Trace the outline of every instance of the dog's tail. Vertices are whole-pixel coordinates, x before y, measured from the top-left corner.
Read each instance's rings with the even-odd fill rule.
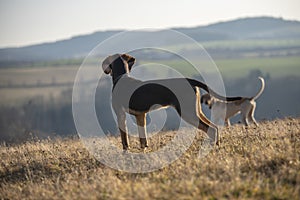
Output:
[[[251,98],[251,100],[256,100],[262,93],[265,87],[265,82],[263,78],[261,77],[259,77],[259,78],[261,82],[261,88],[256,95]]]
[[[220,95],[214,91],[205,84],[199,81],[193,79],[189,79],[189,78],[187,79],[190,84],[194,87],[199,87],[203,89],[209,93],[211,95],[223,101],[235,101],[240,100],[243,98],[241,97],[225,97],[221,95]]]

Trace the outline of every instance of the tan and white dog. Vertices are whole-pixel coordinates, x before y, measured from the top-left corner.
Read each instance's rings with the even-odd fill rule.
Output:
[[[206,94],[201,97],[201,103],[203,103],[209,106],[209,109],[212,109],[212,116],[213,122],[217,123],[218,122],[223,119],[225,119],[225,125],[230,126],[230,118],[240,113],[241,113],[242,121],[247,127],[249,124],[249,122],[253,122],[257,127],[258,125],[254,117],[254,112],[256,107],[256,103],[255,101],[262,93],[265,87],[265,83],[263,78],[259,76],[259,78],[261,82],[261,88],[255,96],[248,98],[250,97],[243,97],[239,100],[233,101],[223,101],[214,97],[209,94]]]

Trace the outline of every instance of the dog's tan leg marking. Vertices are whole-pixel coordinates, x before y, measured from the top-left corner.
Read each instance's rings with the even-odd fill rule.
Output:
[[[122,144],[123,148],[123,150],[128,150],[129,146],[128,131],[127,132],[126,120],[126,116],[125,112],[119,112],[117,116],[118,122],[118,126],[120,131]]]
[[[147,147],[148,147],[147,135],[146,128],[146,114],[144,113],[142,114],[136,115],[136,119],[138,127],[138,131],[139,135],[141,148],[144,149]]]
[[[217,145],[220,145],[220,135],[219,135],[217,126],[214,124],[208,119],[207,118],[202,111],[200,99],[200,92],[198,86],[196,89],[196,111],[198,115],[199,119],[199,124],[198,128],[203,130],[207,133],[210,138],[214,138],[214,142],[215,141]],[[211,128],[211,130],[208,129]],[[204,130],[205,129],[207,130]]]
[[[202,111],[202,109],[200,99],[200,94],[199,89],[200,88],[196,87],[196,111],[198,115],[199,118],[207,124],[216,128],[217,126],[214,124],[208,119],[207,118]]]

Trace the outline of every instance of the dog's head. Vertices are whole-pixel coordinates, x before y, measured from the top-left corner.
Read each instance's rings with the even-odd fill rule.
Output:
[[[209,108],[210,110],[212,107],[214,102],[214,98],[209,94],[208,93],[201,96],[201,103],[202,103],[206,104]]]
[[[103,61],[102,65],[103,71],[107,74],[113,75],[117,73],[117,75],[121,75],[127,73],[129,73],[132,67],[135,62],[135,58],[127,54],[116,54],[109,56]]]

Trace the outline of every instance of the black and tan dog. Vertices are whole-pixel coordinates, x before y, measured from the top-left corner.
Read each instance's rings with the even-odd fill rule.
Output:
[[[146,128],[146,115],[149,111],[172,106],[185,121],[194,126],[206,132],[210,138],[212,144],[219,144],[219,136],[217,126],[215,125],[206,118],[201,109],[199,88],[201,88],[220,99],[227,101],[239,100],[239,97],[235,98],[224,97],[217,94],[213,91],[204,83],[191,79],[186,78],[164,79],[147,81],[143,81],[132,78],[129,74],[132,67],[135,62],[135,58],[127,54],[116,54],[107,57],[102,63],[102,67],[105,73],[111,75],[113,82],[112,105],[118,120],[118,125],[121,135],[123,150],[127,150],[129,147],[128,135],[126,123],[126,112],[135,116],[137,122],[141,148],[144,149],[148,146]]]

